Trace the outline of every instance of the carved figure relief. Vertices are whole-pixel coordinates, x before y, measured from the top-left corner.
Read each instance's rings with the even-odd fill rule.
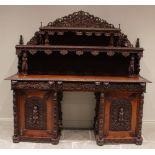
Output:
[[[134,75],[135,71],[135,60],[134,56],[131,56],[131,58],[129,66],[129,74],[130,76]]]
[[[27,53],[25,53],[27,52],[23,53],[22,60],[22,74],[27,75],[28,67],[28,62],[27,64],[28,58],[27,57]]]
[[[26,129],[39,130],[43,130],[47,128],[46,125],[46,105],[44,100],[39,97],[37,97],[33,96],[33,97],[26,98],[25,105],[25,123]]]
[[[129,100],[125,99],[116,99],[112,101],[110,111],[110,130],[113,131],[126,131],[130,130],[131,126],[131,104]]]

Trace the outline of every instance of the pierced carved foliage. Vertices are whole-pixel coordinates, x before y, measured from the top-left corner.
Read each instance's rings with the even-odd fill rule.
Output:
[[[131,104],[129,100],[125,99],[116,99],[112,101],[110,111],[110,130],[113,131],[129,131],[131,128]]]
[[[104,20],[99,18],[100,17],[95,17],[95,16],[88,13],[89,12],[80,11],[79,12],[75,12],[66,16],[63,17],[55,20],[54,22],[50,22],[47,27],[85,27],[102,28],[113,28],[115,27],[111,24],[107,23],[108,22]]]

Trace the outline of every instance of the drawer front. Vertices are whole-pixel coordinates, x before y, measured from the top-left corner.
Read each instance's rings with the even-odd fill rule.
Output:
[[[110,139],[129,139],[133,137],[135,137],[136,132],[137,118],[137,113],[139,101],[139,95],[135,93],[123,92],[121,92],[117,91],[119,92],[115,92],[107,93],[105,96],[105,100],[104,107],[105,105],[104,116],[105,121],[104,128],[104,132],[105,138]]]
[[[19,128],[20,136],[33,137],[39,137],[37,138],[44,137],[51,137],[51,136],[53,129],[54,124],[53,126],[54,118],[53,112],[54,102],[53,104],[51,93],[47,91],[32,91],[29,90],[25,91],[18,93],[18,98],[19,116]]]

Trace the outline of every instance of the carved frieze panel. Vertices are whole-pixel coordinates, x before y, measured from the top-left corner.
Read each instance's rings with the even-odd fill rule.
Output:
[[[51,81],[28,81],[30,82],[25,81],[19,82],[21,81],[12,81],[12,89],[33,89],[50,90],[76,90],[96,91],[113,90],[118,90],[118,89],[122,91],[126,90],[131,91],[138,91],[145,92],[146,88],[146,85],[142,83],[135,83],[131,84],[127,83],[121,83],[103,82],[98,82],[100,81],[92,82],[75,82]]]
[[[32,97],[30,97],[26,98],[25,103],[25,127],[26,129],[37,130],[45,130],[47,127],[47,120],[46,113],[47,113],[45,101],[42,98],[34,96]]]
[[[110,130],[113,131],[129,131],[131,128],[131,122],[132,110],[132,106],[130,102],[130,100],[126,99],[114,99],[116,100],[112,100],[110,110]]]

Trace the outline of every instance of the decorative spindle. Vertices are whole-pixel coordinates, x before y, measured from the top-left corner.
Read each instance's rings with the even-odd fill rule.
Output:
[[[119,30],[120,28],[120,23],[119,25]]]
[[[20,34],[19,45],[23,45],[24,43],[22,34],[21,36]]]
[[[140,47],[139,37],[138,39],[137,37],[136,44],[135,46],[138,48]]]

